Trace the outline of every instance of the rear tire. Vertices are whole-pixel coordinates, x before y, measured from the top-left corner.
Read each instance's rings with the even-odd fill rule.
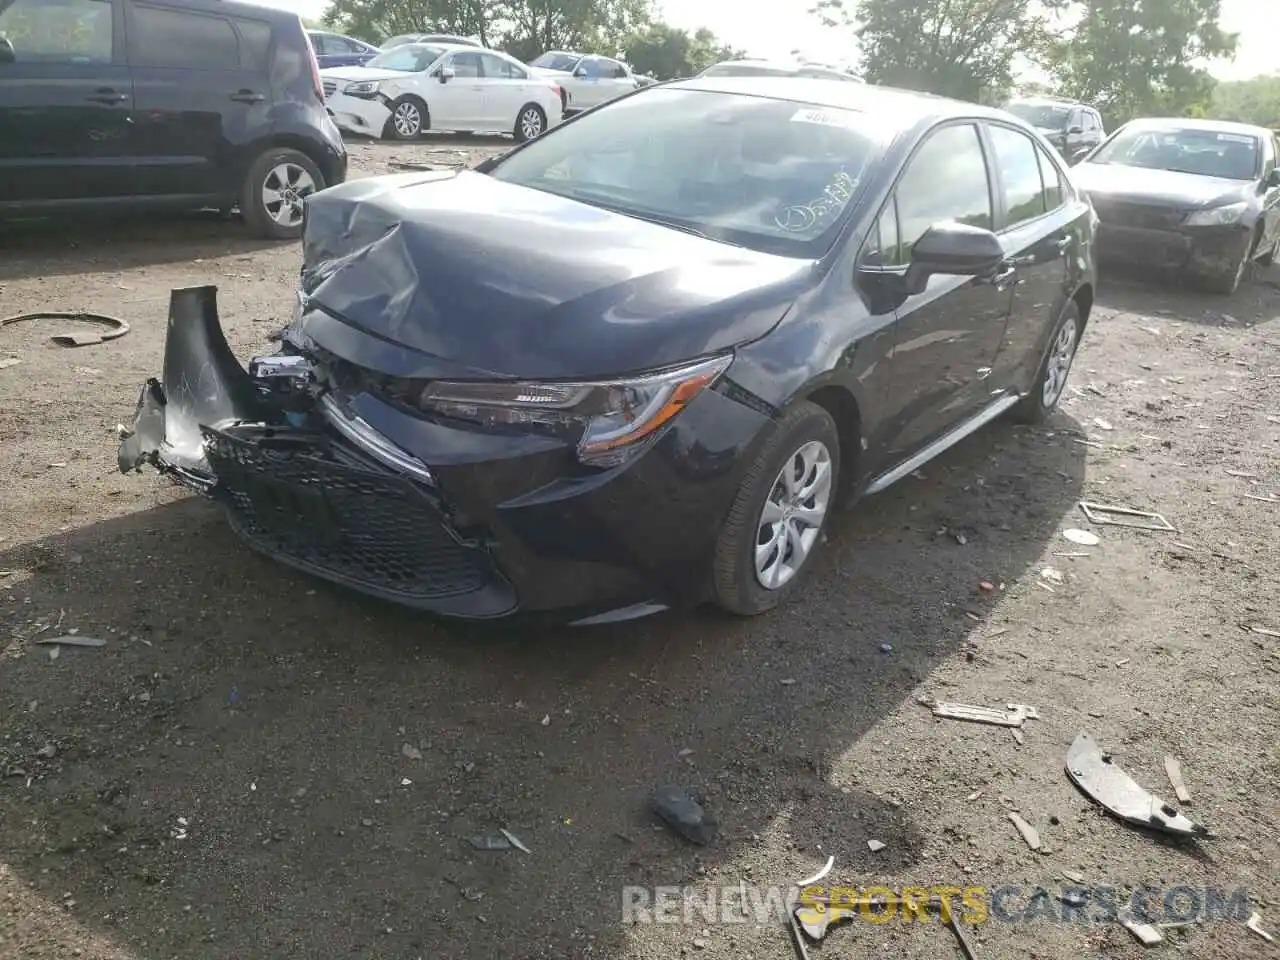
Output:
[[[713,599],[720,608],[740,616],[754,616],[771,610],[796,590],[814,567],[813,557],[820,547],[839,485],[840,447],[836,423],[825,409],[807,401],[794,406],[775,428],[744,477],[718,537],[713,564]]]
[[[516,141],[521,143],[534,139],[546,131],[547,127],[547,117],[542,108],[536,104],[530,103],[523,106],[519,112],[513,128],[513,135]]]
[[[391,115],[387,122],[385,132],[395,139],[405,141],[417,139],[430,125],[428,106],[418,97],[407,95],[399,98],[391,104]]]
[[[1083,325],[1079,307],[1075,300],[1070,300],[1065,308],[1054,330],[1031,391],[1012,408],[1011,418],[1018,422],[1033,425],[1043,423],[1057,407],[1063,393],[1078,346]]]
[[[266,150],[250,167],[243,184],[239,206],[243,218],[255,234],[271,239],[283,240],[296,239],[302,234],[303,208],[307,198],[326,187],[322,173],[311,159],[297,150],[279,147]]]

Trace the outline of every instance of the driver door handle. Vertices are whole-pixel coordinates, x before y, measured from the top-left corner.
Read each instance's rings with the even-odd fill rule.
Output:
[[[1014,265],[1008,265],[993,275],[992,275],[989,282],[999,290],[1003,291],[1012,283],[1017,273],[1017,267]]]

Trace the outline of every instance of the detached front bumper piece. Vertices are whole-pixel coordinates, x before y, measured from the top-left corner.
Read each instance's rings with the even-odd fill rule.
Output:
[[[445,615],[479,618],[503,616],[516,608],[516,592],[494,564],[485,543],[466,538],[452,526],[428,468],[371,430],[328,395],[284,404],[269,388],[270,379],[289,374],[287,362],[255,379],[236,361],[221,329],[213,286],[172,292],[162,380],[150,380],[142,387],[132,428],[122,428],[118,467],[126,474],[148,464],[222,505],[235,532],[253,547],[282,563],[374,596]]]

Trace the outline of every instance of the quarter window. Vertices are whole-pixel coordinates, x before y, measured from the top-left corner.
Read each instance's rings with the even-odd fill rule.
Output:
[[[77,63],[92,64],[111,63],[113,56],[113,10],[109,0],[72,0],[54,5],[40,0],[17,0],[10,5],[0,4],[0,36],[7,37],[13,47],[17,62]]]
[[[480,54],[483,74],[486,78],[511,79],[526,79],[527,75],[516,65],[500,57],[490,54]]]
[[[895,265],[899,262],[898,251],[899,244],[898,227],[895,202],[891,199],[885,206],[868,233],[859,261],[862,266],[875,268]]]
[[[1043,215],[1045,211],[1045,198],[1036,146],[1030,138],[1009,128],[995,125],[989,127],[995,162],[999,171],[1003,187],[1007,228],[1012,228]]]
[[[219,70],[234,70],[240,67],[238,40],[229,20],[218,17],[197,15],[175,10],[135,5],[133,22],[129,37],[129,59],[132,66]]]
[[[909,259],[911,249],[930,226],[941,221],[952,220],[987,229],[992,227],[992,204],[984,155],[976,126],[966,123],[945,127],[933,133],[912,158],[896,189],[900,236],[899,252],[892,264],[901,265]]]
[[[1062,206],[1070,195],[1067,189],[1065,181],[1059,167],[1052,161],[1044,149],[1037,145],[1036,150],[1040,168],[1042,180],[1045,186],[1045,206],[1047,211],[1051,212]]]
[[[268,23],[253,20],[237,19],[236,24],[241,39],[241,55],[244,66],[259,70],[267,70],[271,62],[272,29]]]

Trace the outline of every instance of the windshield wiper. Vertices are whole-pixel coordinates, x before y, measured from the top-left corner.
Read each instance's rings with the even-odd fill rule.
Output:
[[[601,199],[595,194],[574,192],[570,195],[575,199],[636,219],[677,230],[697,237],[738,247],[742,245],[708,233],[686,222],[657,214],[645,213],[615,202]]]

